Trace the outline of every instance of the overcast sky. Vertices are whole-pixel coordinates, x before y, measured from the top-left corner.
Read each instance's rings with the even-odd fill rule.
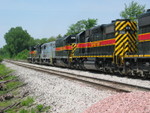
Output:
[[[68,27],[72,24],[75,23],[80,20],[85,19],[91,18],[98,19],[98,25],[102,24],[106,24],[111,22],[111,20],[114,20],[120,18],[120,12],[125,9],[124,8],[124,3],[129,4],[132,0],[0,0],[0,48],[4,46],[5,45],[4,34],[7,33],[10,28],[20,26],[29,33],[32,37],[37,38],[48,38],[51,36],[56,36],[59,34],[64,35],[67,31]],[[134,0],[135,1],[142,5],[146,5],[146,9],[150,8],[150,0]]]

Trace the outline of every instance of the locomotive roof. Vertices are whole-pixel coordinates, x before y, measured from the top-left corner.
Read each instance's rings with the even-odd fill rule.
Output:
[[[53,44],[56,42],[54,41],[46,43],[45,43],[40,46],[42,46],[47,45],[52,43]]]
[[[139,19],[145,17],[150,16],[150,9],[148,9],[147,12],[144,13],[139,16]]]
[[[63,37],[63,40],[70,40],[72,36],[73,37],[76,37],[76,35],[71,35]]]

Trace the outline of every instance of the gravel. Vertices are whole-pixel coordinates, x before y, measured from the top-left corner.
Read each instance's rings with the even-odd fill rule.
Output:
[[[89,108],[84,112],[82,113],[150,113],[150,92],[134,92],[130,93],[124,93],[111,96],[97,103],[96,104]]]
[[[131,78],[115,76],[107,74],[96,73],[87,71],[85,71],[79,70],[81,71],[65,68],[61,68],[49,66],[40,65],[36,65],[38,67],[43,67],[49,69],[57,70],[61,71],[68,72],[84,76],[88,76],[102,79],[115,81],[119,82],[126,83],[134,85],[137,85],[150,88],[150,81],[148,80],[135,79]],[[35,66],[35,64],[30,64],[31,66],[33,65]]]
[[[105,90],[102,88],[94,88],[91,86],[84,83],[78,81],[74,81],[70,79],[67,79],[62,77],[49,74],[29,69],[5,62],[4,63],[4,64],[14,70],[16,70],[15,74],[20,77],[20,79],[24,81],[24,82],[29,84],[26,86],[26,90],[29,90],[32,96],[36,97],[36,102],[40,104],[43,104],[47,106],[51,106],[51,113],[81,113],[90,106],[95,103],[107,97],[116,93],[111,91]],[[52,68],[58,70],[63,70],[67,71],[76,72],[68,69],[52,67],[46,67],[48,68]],[[79,71],[75,71],[79,73],[81,72]],[[101,74],[98,75],[101,76]]]

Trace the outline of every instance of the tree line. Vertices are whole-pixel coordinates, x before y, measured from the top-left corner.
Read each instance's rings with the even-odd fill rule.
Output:
[[[4,36],[5,42],[6,40],[6,45],[1,48],[0,49],[0,56],[12,58],[16,57],[23,56],[28,53],[28,51],[27,49],[31,46],[37,45],[38,44],[42,44],[48,42],[54,41],[59,38],[64,37],[61,35],[55,36],[57,37],[52,36],[49,38],[36,39],[31,36],[28,32],[21,27],[14,27],[16,28],[11,28]],[[139,15],[145,12],[145,5],[140,5],[136,2],[132,1],[129,5],[125,4],[125,8],[120,14],[121,18],[135,20],[139,17]],[[78,21],[74,24],[70,25],[68,29],[66,34],[63,36],[67,35],[77,34],[78,33],[83,31],[87,29],[89,29],[97,25],[97,23],[98,19],[90,19],[90,18],[86,20],[80,20]],[[27,56],[23,57],[26,58]]]

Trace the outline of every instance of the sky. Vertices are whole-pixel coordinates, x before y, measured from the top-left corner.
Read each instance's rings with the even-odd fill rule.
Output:
[[[71,24],[73,24],[80,20],[85,19],[91,18],[94,19],[98,19],[98,25],[111,23],[111,21],[117,19],[121,18],[120,16],[120,12],[124,10],[126,4],[128,5],[132,0],[0,0],[0,48],[4,46],[6,43],[4,37],[5,33],[6,33],[11,29],[9,28],[20,26],[29,33],[32,37],[37,38],[48,38],[52,36],[56,36],[59,34],[64,35]],[[146,9],[150,9],[150,0],[134,0],[134,1],[139,3],[141,5],[145,5]]]

